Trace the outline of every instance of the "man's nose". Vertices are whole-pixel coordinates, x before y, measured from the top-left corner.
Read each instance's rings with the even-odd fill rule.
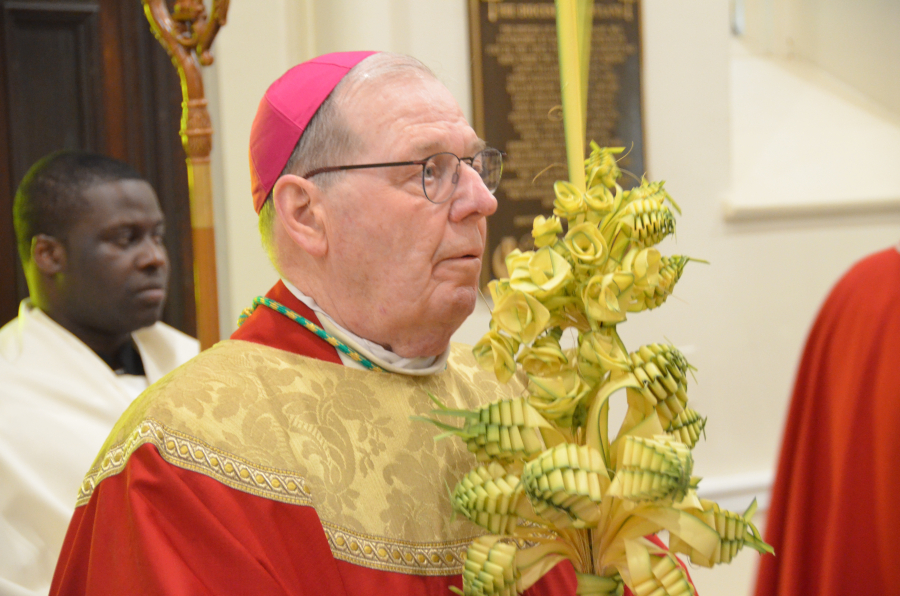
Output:
[[[455,222],[460,221],[471,215],[475,214],[485,217],[492,215],[497,210],[497,201],[494,195],[487,188],[479,173],[463,161],[460,165],[458,185],[451,200],[450,219]]]
[[[168,257],[166,249],[163,243],[155,238],[149,237],[144,239],[141,245],[137,263],[140,268],[151,268],[155,269],[164,267],[168,265]]]

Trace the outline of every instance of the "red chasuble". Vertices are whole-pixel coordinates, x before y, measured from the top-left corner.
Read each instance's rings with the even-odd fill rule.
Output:
[[[900,472],[897,467],[900,449],[900,253],[894,248],[874,254],[859,262],[838,282],[825,302],[811,330],[799,368],[787,422],[765,537],[775,550],[775,557],[761,557],[756,596],[790,596],[808,594],[827,596],[895,594],[900,588],[900,564],[895,560],[900,522]]]
[[[116,471],[87,477],[78,506],[69,528],[51,588],[53,595],[235,595],[258,594],[311,595],[332,594],[349,596],[395,594],[449,596],[449,586],[462,587],[459,572],[440,571],[452,555],[437,549],[426,557],[421,544],[401,553],[404,545],[380,547],[362,534],[342,531],[323,517],[314,489],[310,497],[301,478],[279,473],[277,468],[259,467],[217,449],[211,438],[207,444],[170,428],[175,424],[139,417],[145,400],[138,400],[128,413],[140,421],[121,450],[109,449],[94,467]],[[247,346],[246,365],[275,351],[255,353],[252,343],[340,365],[336,349],[295,323],[267,308],[258,308],[232,337]],[[571,565],[563,562],[526,593],[534,596],[575,594],[575,577]],[[205,404],[194,401],[183,372],[176,382],[160,381],[171,401],[185,411],[201,413]],[[267,295],[318,324],[317,317],[279,282]],[[221,399],[210,414],[225,427],[232,413],[228,399]],[[244,438],[276,436],[254,428],[241,428]],[[257,425],[289,423],[262,416],[252,420]],[[222,433],[226,445],[242,443],[236,434]],[[276,450],[277,445],[251,445],[251,450]],[[411,494],[396,499],[398,508],[406,496],[414,502],[422,495]],[[201,378],[198,382],[204,389],[216,383]],[[253,399],[249,392],[235,397],[244,402]],[[217,357],[214,347],[205,356],[207,360]],[[415,526],[418,518],[403,520]],[[216,390],[226,392],[232,388],[226,385]],[[282,378],[268,379],[277,386]],[[388,470],[375,470],[388,477]]]

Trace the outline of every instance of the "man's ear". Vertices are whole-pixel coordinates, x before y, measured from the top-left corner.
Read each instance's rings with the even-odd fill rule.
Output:
[[[323,218],[322,193],[316,185],[307,179],[295,175],[287,174],[280,177],[273,187],[272,198],[278,217],[285,231],[298,246],[311,256],[322,257],[327,253],[328,245]]]
[[[59,240],[52,236],[44,234],[37,234],[32,238],[31,249],[31,258],[39,272],[45,275],[52,276],[64,270],[66,265],[67,259],[65,248]]]

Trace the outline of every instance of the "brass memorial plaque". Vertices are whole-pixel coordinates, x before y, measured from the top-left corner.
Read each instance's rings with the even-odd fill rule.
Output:
[[[537,0],[513,2],[494,0],[469,0],[475,129],[490,145],[506,152],[503,179],[497,193],[498,211],[490,218],[485,272],[487,278],[506,276],[504,257],[514,248],[529,249],[533,246],[530,232],[535,216],[552,214],[553,181],[568,178],[561,108],[561,98],[554,2]],[[639,178],[645,172],[641,98],[641,48],[639,3],[635,0],[594,0],[588,100],[587,141],[593,140],[602,146],[623,146],[628,154],[618,164]],[[635,184],[626,175],[620,183],[626,188]]]

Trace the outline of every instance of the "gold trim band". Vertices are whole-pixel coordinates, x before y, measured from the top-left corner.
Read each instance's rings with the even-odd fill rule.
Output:
[[[256,466],[175,431],[152,419],[144,419],[124,442],[110,448],[86,476],[79,490],[77,506],[85,505],[98,485],[105,479],[123,471],[130,456],[140,447],[149,443],[155,446],[161,457],[170,464],[205,475],[232,488],[265,498],[296,505],[313,506],[312,497],[302,477],[271,468]],[[473,537],[445,543],[418,544],[380,538],[352,532],[326,522],[321,522],[333,555],[336,559],[368,568],[424,576],[443,576],[462,573],[466,550]]]
[[[262,497],[286,503],[312,506],[312,497],[302,477],[278,470],[253,465],[241,459],[169,429],[155,420],[147,419],[140,423],[124,442],[109,449],[100,462],[91,469],[80,487],[76,507],[86,504],[96,487],[101,481],[122,471],[129,457],[142,445],[149,443],[154,445],[162,458],[170,464],[203,474],[233,488]]]
[[[426,544],[406,543],[352,533],[327,523],[322,522],[333,554],[336,559],[374,569],[426,576],[441,576],[461,574],[464,566],[466,549],[474,536],[454,542]]]

